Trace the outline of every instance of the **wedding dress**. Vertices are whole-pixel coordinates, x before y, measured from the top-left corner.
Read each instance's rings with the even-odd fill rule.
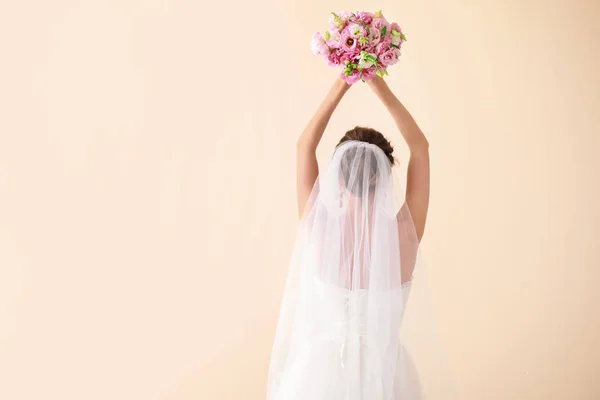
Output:
[[[271,357],[267,400],[399,400],[450,399],[441,353],[426,312],[423,276],[412,275],[418,263],[418,240],[408,205],[397,206],[397,184],[387,157],[376,145],[358,141],[347,141],[338,146],[326,170],[317,179],[299,226],[292,256]],[[411,310],[413,300],[409,301],[413,289],[418,295],[415,300],[415,311]]]

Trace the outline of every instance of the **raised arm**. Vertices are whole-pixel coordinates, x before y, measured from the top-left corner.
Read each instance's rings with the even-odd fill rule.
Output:
[[[346,92],[350,86],[339,77],[331,88],[323,101],[297,141],[297,200],[299,217],[301,217],[319,172],[316,156],[316,150],[332,114]]]
[[[410,158],[408,163],[407,172],[406,202],[412,216],[419,242],[424,232],[429,203],[430,183],[429,144],[425,136],[409,112],[393,93],[383,78],[375,77],[367,82],[389,111],[401,133],[410,151]]]

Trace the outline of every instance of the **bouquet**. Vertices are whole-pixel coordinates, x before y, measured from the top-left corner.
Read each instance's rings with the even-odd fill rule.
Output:
[[[349,85],[361,80],[366,81],[377,75],[381,77],[388,74],[388,67],[398,62],[402,44],[407,40],[399,26],[396,22],[390,23],[386,20],[381,11],[373,13],[365,12],[356,12],[352,13],[344,12],[332,13],[329,22],[329,29],[322,35],[319,31],[312,36],[311,49],[314,54],[324,56],[331,67],[339,67],[343,69],[341,76]]]

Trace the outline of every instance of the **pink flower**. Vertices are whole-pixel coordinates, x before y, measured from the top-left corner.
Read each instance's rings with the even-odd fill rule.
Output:
[[[357,39],[353,38],[347,30],[345,30],[342,34],[340,41],[340,47],[346,51],[354,51],[357,47]]]
[[[398,62],[398,58],[394,48],[392,48],[379,56],[379,61],[386,67],[394,64]]]
[[[396,23],[392,23],[390,27],[391,31],[391,32],[396,31],[398,35],[397,36],[392,33],[390,34],[391,43],[397,46],[400,46],[403,42],[401,34],[402,34],[400,26]]]
[[[340,62],[342,63],[346,63],[344,62],[348,61],[351,63],[359,62],[358,61],[360,57],[360,53],[357,49],[356,51],[352,51],[342,52],[341,56],[340,57]]]
[[[379,30],[375,29],[370,29],[370,36],[369,34],[370,44],[372,46],[374,46],[379,43],[380,39],[381,39],[380,32]]]
[[[399,61],[401,45],[404,37],[398,23],[387,21],[380,11],[376,13],[362,12],[349,13],[341,12],[330,13],[329,28],[322,34],[316,32],[311,39],[311,49],[313,53],[325,57],[330,66],[340,68],[342,72],[341,77],[347,84],[353,84],[361,79],[367,81],[379,75],[386,74],[387,68]]]
[[[355,68],[352,72],[352,74],[348,76],[345,75],[344,71],[342,71],[341,76],[344,81],[349,84],[353,84],[359,80],[360,78],[360,72],[356,69]]]
[[[351,37],[357,39],[362,36],[366,36],[366,31],[364,27],[360,25],[355,23],[350,23],[346,29],[347,29]]]
[[[311,42],[311,49],[314,55],[321,55],[328,56],[330,51],[323,38],[319,32],[318,32],[313,35]]]
[[[331,51],[328,57],[329,65],[333,67],[339,66],[342,62],[341,57],[343,53],[343,51],[339,49],[334,49],[336,50]]]
[[[362,49],[365,51],[372,54],[376,54],[376,46],[374,46],[370,44],[368,44]]]
[[[358,20],[368,25],[369,23],[370,25],[373,19],[373,14],[369,12],[357,12],[356,15]]]
[[[333,29],[328,31],[329,35],[329,39],[326,40],[326,44],[331,48],[336,48],[340,47],[341,34],[340,33],[337,29]]]
[[[366,69],[363,69],[362,73],[363,77],[362,77],[364,81],[371,79],[376,76],[376,68],[373,66]]]
[[[353,13],[346,11],[341,11],[337,13],[342,19],[346,20],[351,17],[351,14]]]
[[[380,55],[388,51],[390,47],[390,40],[386,38],[382,40],[376,45],[376,52],[379,56]]]
[[[391,30],[394,30],[398,32],[398,33],[402,33],[402,31],[398,23],[395,22],[391,24],[389,28],[391,32]]]
[[[387,21],[384,17],[379,17],[381,18],[373,18],[373,20],[371,24],[371,29],[375,29],[381,31],[385,26],[386,28],[386,32],[385,36],[388,36],[390,33],[389,25]]]

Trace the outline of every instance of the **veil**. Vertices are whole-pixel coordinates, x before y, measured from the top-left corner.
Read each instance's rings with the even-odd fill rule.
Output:
[[[440,347],[426,293],[425,276],[420,270],[419,242],[408,206],[404,201],[390,162],[382,150],[374,144],[353,140],[344,142],[337,147],[325,171],[320,174],[314,186],[298,226],[272,350],[268,379],[267,400],[391,400],[450,399],[452,386],[448,367]]]

